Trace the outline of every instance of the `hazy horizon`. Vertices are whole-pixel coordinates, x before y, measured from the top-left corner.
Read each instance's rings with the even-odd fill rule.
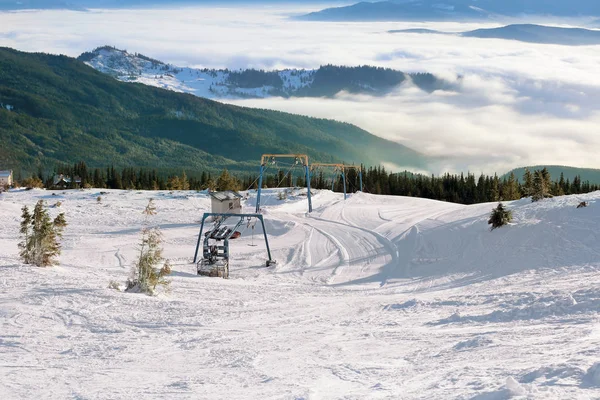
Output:
[[[596,72],[600,54],[595,46],[573,47],[437,35],[387,34],[392,29],[424,28],[448,31],[459,31],[503,25],[507,21],[492,23],[414,23],[410,22],[358,23],[302,22],[289,20],[288,15],[313,10],[315,5],[294,4],[289,6],[271,4],[264,7],[193,7],[172,9],[98,10],[84,12],[61,10],[0,12],[0,45],[24,51],[39,51],[74,56],[102,45],[112,45],[180,66],[216,68],[315,68],[323,64],[383,66],[409,72],[430,72],[450,80],[462,76],[462,93],[442,92],[428,94],[408,85],[402,86],[386,97],[376,97],[341,93],[333,99],[296,98],[292,99],[273,98],[227,101],[238,105],[274,109],[353,123],[376,135],[399,142],[429,156],[444,160],[430,166],[433,173],[467,171],[492,173],[532,164],[552,164],[599,168],[596,155],[600,150],[600,139],[594,132],[600,120],[600,78]],[[570,19],[561,21],[574,27],[577,21]]]

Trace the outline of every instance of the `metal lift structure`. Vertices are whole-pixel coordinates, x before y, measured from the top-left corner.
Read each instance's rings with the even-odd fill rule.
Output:
[[[363,182],[362,169],[362,165],[357,166],[355,165],[344,165],[344,169],[350,169],[357,170],[358,172],[360,184],[360,191],[363,192]]]
[[[263,154],[261,158],[261,162],[257,196],[256,205],[256,213],[260,213],[260,207],[261,195],[264,173],[268,167],[268,163],[275,163],[277,158],[290,158],[294,159],[296,164],[300,164],[301,163],[305,170],[305,175],[307,191],[308,207],[308,213],[312,212],[312,206],[310,182],[310,175],[309,160],[307,154]]]
[[[318,168],[333,168],[334,174],[339,171],[342,176],[343,182],[344,198],[345,201],[347,197],[346,184],[346,180],[344,164],[326,163],[314,163],[310,166],[313,171]],[[332,182],[332,191],[334,190],[335,180],[335,175]]]
[[[209,213],[204,213],[202,218],[200,231],[193,261],[197,266],[198,275],[219,276],[225,278],[229,278],[229,259],[230,255],[229,246],[229,240],[236,238],[237,229],[247,221],[248,225],[253,218],[255,218],[260,221],[262,226],[265,240],[268,257],[265,265],[269,267],[276,264],[276,261],[272,259],[266,230],[262,214]],[[203,236],[203,230],[206,219],[214,216],[216,220],[215,226]],[[238,220],[234,227],[225,226],[224,223],[228,218],[237,218]],[[201,242],[203,242],[202,260],[198,261],[198,255]]]

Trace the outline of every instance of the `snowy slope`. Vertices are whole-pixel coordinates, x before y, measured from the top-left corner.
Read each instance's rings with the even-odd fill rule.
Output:
[[[206,193],[110,191],[98,202],[99,190],[56,192],[18,190],[0,195],[0,304],[0,398],[200,398],[223,399],[399,399],[591,399],[600,398],[600,336],[600,244],[600,193],[562,197],[533,204],[525,200],[509,203],[515,217],[512,225],[490,232],[486,221],[493,204],[465,206],[422,199],[354,194],[344,203],[342,195],[326,191],[315,192],[313,213],[307,216],[305,190],[294,190],[286,201],[277,200],[277,190],[267,190],[262,202],[276,268],[264,269],[265,247],[256,228],[252,247],[252,229],[244,225],[242,238],[232,243],[231,280],[196,277],[192,260],[201,215],[210,205]],[[164,232],[165,255],[174,265],[172,292],[154,297],[123,293],[107,288],[110,280],[124,281],[135,258],[144,205],[153,196],[159,212],[154,221]],[[17,256],[19,213],[23,204],[32,205],[40,198],[47,200],[53,214],[64,211],[68,221],[60,267],[42,269],[21,265]],[[256,193],[249,192],[245,210],[252,212]],[[589,208],[575,209],[582,200],[590,201]]]
[[[289,95],[311,84],[315,70],[295,70],[291,69],[276,71],[283,82],[282,93],[276,92],[273,86],[265,86],[246,88],[237,86],[230,81],[230,70],[183,68],[171,65],[136,54],[131,54],[126,51],[113,48],[104,47],[95,50],[85,63],[99,71],[113,76],[121,81],[137,82],[166,89],[193,94],[197,96],[208,98],[262,98],[274,95]]]

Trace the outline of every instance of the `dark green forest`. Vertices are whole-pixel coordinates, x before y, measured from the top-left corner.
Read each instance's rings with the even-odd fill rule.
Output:
[[[3,145],[0,149],[0,168],[30,173],[39,169],[50,170],[58,163],[73,163],[84,159],[91,168],[113,165],[117,168],[152,168],[162,172],[178,172],[183,170],[220,172],[223,168],[239,172],[257,167],[262,153],[303,153],[320,162],[342,161],[376,165],[383,161],[418,167],[425,165],[424,156],[399,144],[382,139],[350,124],[274,111],[233,106],[189,95],[133,83],[123,83],[101,73],[73,58],[37,53],[25,53],[6,48],[0,48],[0,135]]]
[[[563,175],[564,179],[568,179],[572,182],[576,177],[583,182],[588,181],[596,184],[600,184],[600,169],[585,168],[551,165],[537,165],[527,167],[530,171],[546,168],[552,176],[557,177]],[[513,172],[517,177],[523,177],[526,167],[514,169],[502,177],[507,177]]]
[[[504,177],[468,174],[445,174],[441,176],[427,176],[408,172],[396,173],[388,172],[382,167],[361,168],[363,179],[363,191],[370,194],[418,197],[463,204],[470,204],[516,200],[526,197],[536,198],[536,177],[540,177],[540,198],[585,193],[600,190],[600,186],[581,179],[578,175],[572,180],[561,175],[553,178],[547,169],[533,170],[525,169],[523,176],[519,177],[512,173]],[[225,170],[217,174],[205,171],[187,174],[184,170],[179,174],[163,174],[156,170],[127,168],[119,169],[114,167],[102,168],[89,168],[83,161],[72,165],[63,164],[56,166],[52,174],[45,175],[41,169],[35,177],[23,179],[19,175],[16,179],[25,186],[53,188],[53,177],[57,174],[80,178],[81,182],[77,184],[73,183],[68,187],[75,188],[79,187],[139,190],[248,190],[257,189],[258,171],[235,174]],[[306,182],[301,167],[291,164],[268,166],[263,185],[268,188],[306,187]],[[333,189],[337,192],[343,192],[343,181],[340,173],[319,169],[311,171],[311,189]],[[360,191],[360,181],[357,169],[346,170],[347,192],[352,193]]]
[[[285,97],[331,97],[342,91],[354,93],[364,93],[374,95],[385,95],[402,83],[410,79],[416,86],[425,91],[430,92],[441,89],[450,89],[451,84],[429,73],[414,73],[408,74],[401,71],[386,68],[370,66],[362,66],[354,67],[331,65],[326,65],[318,68],[312,75],[312,83],[292,91],[284,91],[284,82],[277,71],[268,71],[251,69],[240,71],[223,70],[229,74],[229,83],[237,87],[246,88],[256,88],[266,86],[274,87],[270,94]],[[299,74],[306,71],[300,70],[291,73]]]

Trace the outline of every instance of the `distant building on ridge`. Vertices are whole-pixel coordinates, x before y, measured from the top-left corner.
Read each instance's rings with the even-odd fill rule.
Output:
[[[62,174],[54,175],[52,189],[65,189],[75,187],[80,189],[82,181],[81,178],[76,176],[72,178],[68,176]],[[74,186],[73,185],[74,182]]]
[[[13,171],[11,170],[0,170],[0,187],[12,186],[14,182],[13,179]]]

